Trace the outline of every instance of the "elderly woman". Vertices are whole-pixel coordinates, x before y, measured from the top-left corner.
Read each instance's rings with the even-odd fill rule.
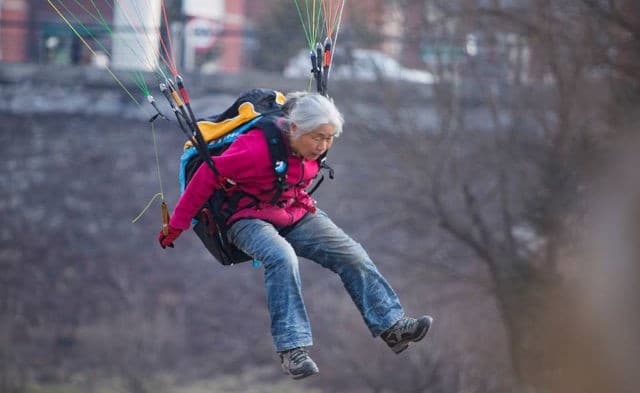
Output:
[[[271,320],[271,332],[275,349],[279,354],[283,370],[297,380],[318,373],[318,368],[305,349],[312,345],[311,329],[301,290],[298,256],[309,259],[338,274],[373,336],[380,336],[395,353],[400,353],[411,343],[421,340],[429,330],[432,320],[430,316],[415,318],[406,317],[397,295],[376,267],[362,246],[346,234],[321,210],[315,207],[315,201],[304,191],[319,171],[318,158],[328,150],[342,131],[343,117],[331,101],[322,95],[311,93],[293,93],[287,96],[282,123],[285,143],[289,152],[287,182],[289,186],[277,204],[270,204],[271,196],[267,193],[259,195],[260,203],[241,207],[229,220],[228,239],[240,250],[264,264],[266,296]],[[220,174],[240,185],[257,185],[266,191],[273,183],[274,177],[264,133],[255,128],[239,137],[225,153],[212,159]],[[192,219],[219,184],[217,177],[207,165],[201,165],[178,202],[169,224],[169,235],[159,234],[159,241],[162,247],[173,246],[173,242],[183,230],[188,229]]]

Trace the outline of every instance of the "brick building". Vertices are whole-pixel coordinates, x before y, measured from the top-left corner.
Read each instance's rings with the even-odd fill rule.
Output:
[[[182,4],[191,4],[180,10],[171,9],[171,20],[176,21],[177,30],[173,30],[176,46],[175,51],[182,68],[213,72],[220,71],[234,72],[240,70],[250,62],[245,59],[248,47],[255,43],[250,33],[255,25],[266,17],[274,3],[261,0],[182,0]],[[33,62],[47,64],[105,64],[107,58],[98,59],[67,26],[46,0],[5,0],[0,2],[0,62]],[[418,41],[403,42],[402,36],[421,22],[422,9],[403,10],[387,2],[379,0],[362,0],[357,2],[349,2],[345,8],[343,23],[348,24],[355,19],[381,33],[382,38],[375,48],[397,58],[401,57],[416,66],[419,62],[416,54]],[[92,37],[95,37],[107,51],[111,51],[113,43],[110,34],[74,1],[63,1],[68,10],[61,7],[59,2],[53,2],[67,17],[71,12],[78,20],[70,20],[76,27],[80,21],[87,29],[76,29],[97,53],[104,52]],[[103,1],[94,1],[107,23],[114,24],[114,11]],[[187,39],[194,33],[201,34],[192,40]],[[145,0],[139,4],[150,4],[150,0]],[[165,4],[169,6],[172,2],[165,0]],[[126,0],[133,2],[142,0]]]
[[[0,60],[6,62],[31,62],[77,64],[90,61],[86,50],[82,46],[82,42],[75,37],[48,2],[40,0],[5,0],[0,3]],[[92,33],[99,39],[103,39],[105,34],[102,28],[74,2],[65,2],[64,5],[87,27],[88,31],[79,31],[88,40]],[[103,2],[95,2],[104,18],[108,21],[112,21],[112,10]],[[66,14],[66,10],[58,5],[60,11]]]
[[[26,0],[5,0],[0,3],[0,60],[11,62],[23,62],[28,59],[27,48],[28,31],[26,27],[29,21],[29,8]]]
[[[5,0],[0,2],[0,61],[9,62],[28,62],[64,64],[89,64],[97,61],[93,54],[65,23],[49,2],[40,0]],[[226,71],[238,71],[242,65],[242,34],[243,26],[246,22],[244,0],[208,0],[200,2],[204,10],[203,15],[181,15],[177,24],[183,28],[192,19],[196,18],[204,20],[211,18],[206,11],[217,6],[223,11],[211,24],[220,27],[204,33],[219,35],[217,42],[217,52],[219,69]],[[59,2],[52,2],[58,9],[75,27],[84,40],[98,53],[113,50],[111,34],[95,19],[99,16],[104,18],[114,31],[119,27],[114,25],[114,13],[111,6],[105,1],[95,1],[84,9],[76,1],[65,1],[62,6]],[[129,4],[135,4],[137,0],[131,0],[120,4],[125,4],[125,14],[130,14],[124,23],[131,25],[130,20],[138,21],[138,10]],[[148,7],[152,2],[145,0],[138,7]],[[179,42],[176,42],[176,51],[184,51]],[[158,18],[156,25],[163,20]],[[99,9],[93,9],[94,3]],[[175,53],[179,57],[184,53]],[[196,8],[200,5],[195,0]]]

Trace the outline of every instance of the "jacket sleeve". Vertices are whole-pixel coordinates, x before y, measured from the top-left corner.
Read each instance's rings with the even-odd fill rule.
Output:
[[[196,215],[198,211],[213,192],[218,183],[217,177],[209,167],[208,165],[201,165],[196,172],[178,201],[172,214],[169,225],[173,227],[185,230],[189,228],[191,223],[192,218]]]
[[[266,149],[266,144],[262,132],[258,130],[253,130],[241,136],[221,155],[217,157],[212,157],[216,168],[223,178],[219,178],[206,164],[200,166],[186,188],[176,205],[169,224],[173,227],[185,230],[189,228],[192,219],[207,200],[213,193],[215,189],[219,188],[226,177],[239,183],[252,175],[256,159],[260,160],[265,153],[261,151]]]

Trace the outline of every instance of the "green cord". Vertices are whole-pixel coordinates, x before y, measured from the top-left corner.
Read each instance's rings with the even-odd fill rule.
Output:
[[[143,209],[132,221],[132,223],[136,223],[147,211],[151,206],[156,199],[159,198],[164,202],[164,195],[159,158],[157,141],[155,129],[153,121],[151,124],[151,129],[154,147],[154,151],[156,164],[156,168],[160,190],[160,192],[154,195],[151,199]]]

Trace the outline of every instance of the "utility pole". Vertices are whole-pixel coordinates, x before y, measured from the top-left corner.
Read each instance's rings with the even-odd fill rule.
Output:
[[[184,10],[184,0],[176,0],[172,2],[171,7],[169,23],[170,24],[169,28],[173,39],[173,47],[176,65],[180,69],[185,69],[185,30],[186,16]]]
[[[147,71],[151,71],[157,68],[159,60],[158,53],[160,42],[159,28],[161,23],[161,0],[130,0],[126,2],[115,2],[114,15],[114,32],[112,65],[114,69],[125,69]]]

